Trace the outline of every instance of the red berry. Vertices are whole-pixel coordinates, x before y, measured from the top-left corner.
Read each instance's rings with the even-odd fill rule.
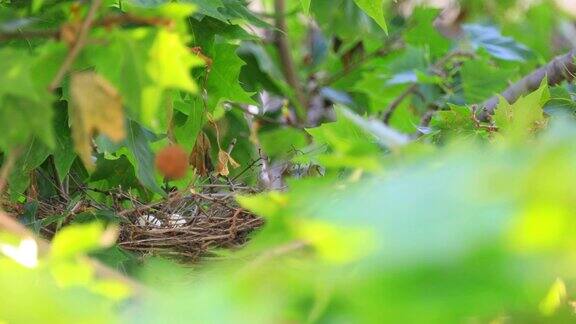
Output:
[[[177,145],[171,145],[164,148],[156,155],[155,164],[156,168],[162,175],[168,179],[173,180],[183,178],[186,174],[189,165],[187,152],[185,152],[183,148]]]

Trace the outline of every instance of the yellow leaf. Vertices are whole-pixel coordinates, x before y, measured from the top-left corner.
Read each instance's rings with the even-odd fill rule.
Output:
[[[216,169],[217,174],[224,176],[228,176],[229,174],[228,163],[232,168],[236,168],[240,166],[226,151],[220,150],[219,149],[218,156],[218,163]]]
[[[72,74],[71,81],[71,105],[70,116],[73,126],[72,132],[75,148],[87,169],[91,169],[95,166],[92,160],[92,137],[96,132],[105,135],[113,141],[117,142],[125,139],[124,116],[122,102],[121,98],[116,89],[104,78],[94,72],[80,72]]]

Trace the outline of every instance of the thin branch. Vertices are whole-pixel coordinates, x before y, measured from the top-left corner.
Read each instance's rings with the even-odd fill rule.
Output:
[[[574,62],[576,58],[576,48],[563,55],[556,57],[546,65],[534,71],[509,87],[500,95],[510,103],[514,103],[519,98],[523,95],[527,94],[539,88],[546,77],[548,85],[553,86],[559,84],[564,81],[569,81],[573,80],[576,73],[576,63]],[[482,121],[488,120],[490,115],[493,113],[499,102],[499,96],[494,96],[479,105],[481,107],[478,111],[477,118]]]
[[[297,102],[295,104],[298,117],[302,120],[306,118],[306,114],[307,100],[298,78],[295,66],[291,53],[291,49],[287,35],[287,26],[285,16],[285,0],[275,0],[274,7],[275,5],[275,20],[277,30],[275,34],[276,46],[277,46],[284,74],[286,81],[293,90],[295,94]]]
[[[68,72],[72,66],[77,57],[85,45],[87,40],[88,34],[93,24],[96,17],[97,12],[102,3],[102,0],[92,0],[91,5],[84,21],[78,33],[77,39],[72,47],[53,80],[49,86],[49,91],[54,91],[61,83],[64,77]]]

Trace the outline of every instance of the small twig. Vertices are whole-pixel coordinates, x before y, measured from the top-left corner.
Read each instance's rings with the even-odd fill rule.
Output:
[[[237,233],[237,218],[243,211],[243,209],[238,207],[232,216],[231,224],[229,232],[230,232],[230,240],[232,240],[236,239]]]
[[[76,39],[73,46],[65,59],[53,80],[49,86],[49,91],[54,91],[61,83],[64,77],[68,72],[72,66],[77,57],[85,45],[87,40],[88,34],[93,24],[96,17],[97,12],[102,3],[102,0],[92,0],[91,5],[84,21],[79,31]]]
[[[262,157],[259,157],[253,161],[239,173],[229,181],[233,182],[236,180],[246,172],[252,168],[255,165],[262,160]]]
[[[181,196],[179,192],[175,192],[171,194],[170,195],[167,200],[164,200],[136,207],[132,209],[127,209],[119,212],[115,215],[122,216],[124,216],[129,215],[133,213],[138,213],[146,210],[153,209],[153,208],[166,203],[169,203],[178,199],[182,197]]]

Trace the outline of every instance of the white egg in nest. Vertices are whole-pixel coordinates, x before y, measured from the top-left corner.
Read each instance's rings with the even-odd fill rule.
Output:
[[[159,219],[152,215],[143,215],[138,217],[137,222],[138,225],[143,227],[147,227],[158,228],[162,227],[162,223]]]
[[[177,213],[174,213],[169,216],[168,222],[171,227],[181,227],[187,224],[187,220],[181,215]]]

